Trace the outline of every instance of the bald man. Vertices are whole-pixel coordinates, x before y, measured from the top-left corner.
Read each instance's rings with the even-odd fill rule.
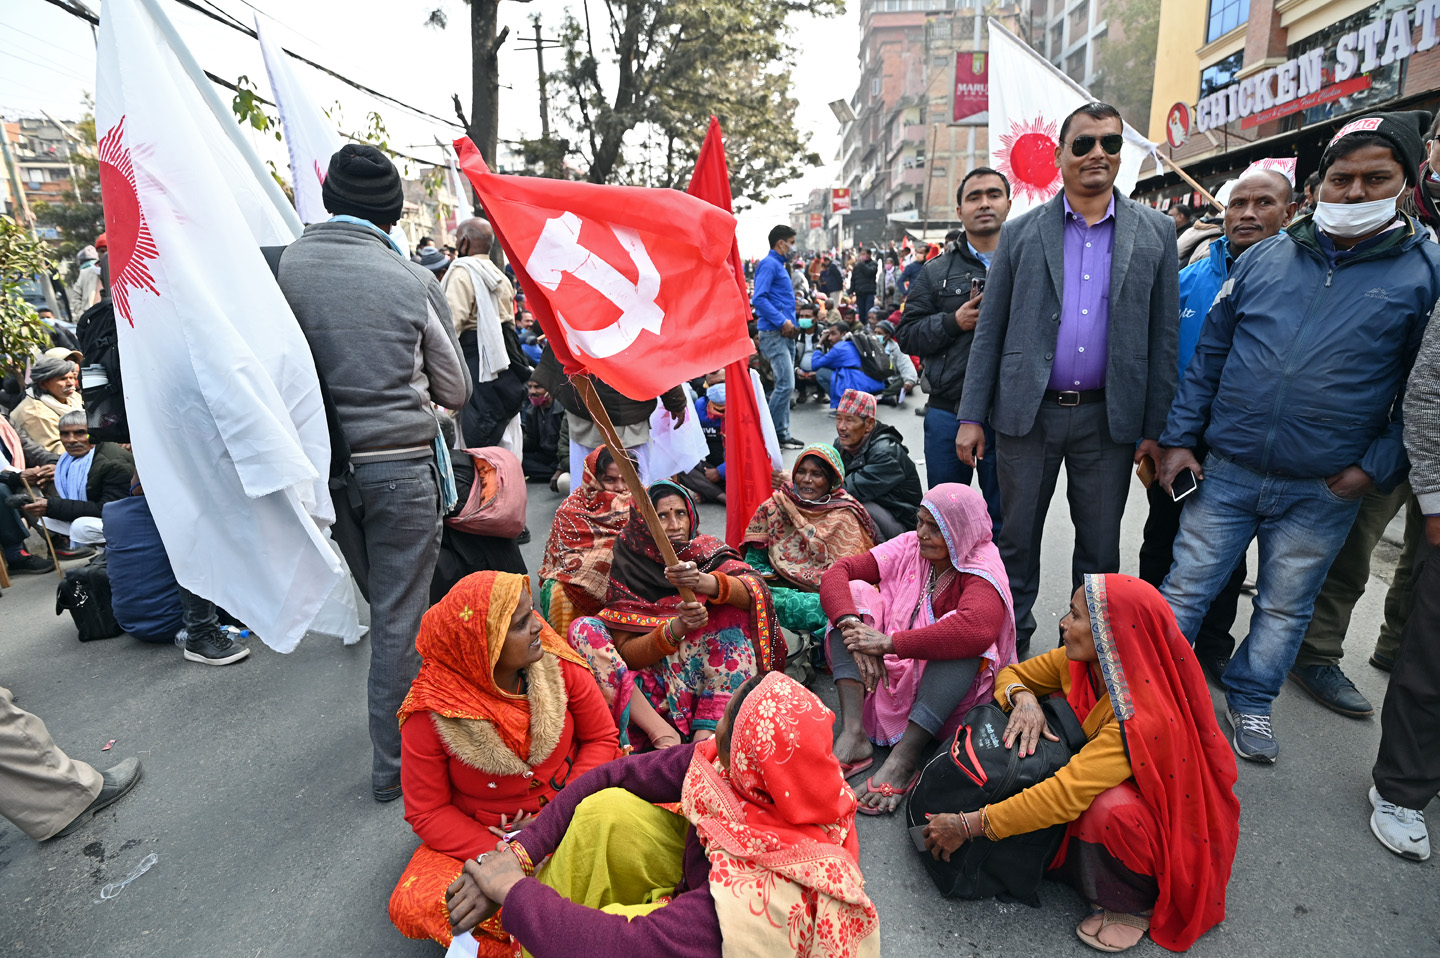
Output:
[[[1239,256],[1255,244],[1278,233],[1293,218],[1296,208],[1289,179],[1274,170],[1257,170],[1244,174],[1233,186],[1224,214],[1223,236],[1211,244],[1208,257],[1180,271],[1179,370],[1181,380],[1196,347],[1206,315]],[[1230,632],[1236,616],[1238,600],[1247,570],[1243,557],[1225,586],[1212,603],[1194,643],[1197,658],[1212,681],[1219,683],[1236,643]],[[1157,481],[1148,488],[1149,511],[1139,558],[1139,576],[1159,588],[1169,571],[1182,508]]]
[[[458,224],[456,232],[457,256],[445,274],[442,286],[475,387],[460,419],[466,447],[502,446],[519,457],[523,455],[520,411],[525,403],[530,368],[514,328],[514,289],[502,270],[489,259],[494,240],[493,227],[483,218],[470,218]]]

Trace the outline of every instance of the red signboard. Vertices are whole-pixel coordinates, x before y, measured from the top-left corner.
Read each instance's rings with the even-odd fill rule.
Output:
[[[831,190],[831,212],[848,212],[850,209],[850,192],[848,188],[836,188]]]
[[[1368,89],[1371,85],[1370,75],[1363,75],[1328,86],[1308,95],[1260,112],[1250,114],[1241,120],[1241,129],[1248,129],[1281,117],[1288,115]]]
[[[1171,108],[1167,116],[1166,125],[1167,140],[1172,148],[1180,148],[1188,139],[1191,127],[1191,112],[1189,106],[1182,102],[1177,102]]]
[[[823,228],[823,214],[819,213],[811,213],[809,216],[809,228],[813,230]]]
[[[983,125],[988,123],[988,58],[986,53],[959,51],[956,55],[954,83],[952,93],[952,124],[971,125]]]

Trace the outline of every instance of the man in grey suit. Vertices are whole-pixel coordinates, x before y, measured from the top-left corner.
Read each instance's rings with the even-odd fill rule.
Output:
[[[1078,588],[1083,574],[1119,571],[1120,528],[1132,465],[1147,453],[1158,460],[1158,443],[1177,384],[1178,284],[1175,227],[1169,216],[1116,194],[1113,185],[1120,166],[1123,122],[1116,108],[1092,102],[1076,110],[1063,122],[1055,155],[1064,188],[1055,198],[1006,225],[991,265],[958,415],[957,456],[970,467],[987,452],[981,423],[988,421],[995,430],[998,479],[1006,515],[997,543],[1009,575],[1022,658],[1036,626],[1032,609],[1038,590],[1042,529],[1062,461],[1076,537],[1072,558],[1072,588]]]

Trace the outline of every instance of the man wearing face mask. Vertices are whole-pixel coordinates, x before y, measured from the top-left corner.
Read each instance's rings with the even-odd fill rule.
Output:
[[[1428,113],[1368,115],[1343,126],[1322,154],[1316,210],[1279,235],[1254,246],[1236,265],[1209,313],[1161,435],[1160,483],[1172,491],[1184,469],[1202,480],[1182,512],[1172,568],[1161,588],[1186,636],[1193,641],[1207,609],[1254,538],[1259,541],[1258,589],[1248,634],[1223,674],[1234,748],[1242,758],[1273,764],[1279,751],[1271,722],[1272,703],[1293,664],[1320,588],[1367,491],[1391,491],[1407,472],[1398,400],[1440,290],[1440,249],[1399,206],[1419,170]],[[1211,450],[1202,465],[1193,452],[1202,439]]]

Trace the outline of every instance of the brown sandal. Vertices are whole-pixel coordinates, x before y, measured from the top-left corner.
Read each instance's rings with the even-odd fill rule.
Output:
[[[1106,908],[1102,913],[1101,927],[1095,935],[1087,935],[1077,926],[1076,931],[1077,937],[1093,949],[1108,953],[1122,952],[1133,946],[1120,947],[1107,944],[1100,940],[1099,935],[1109,925],[1123,925],[1140,929],[1143,933],[1136,943],[1143,939],[1150,926],[1150,917],[1110,911]]]

